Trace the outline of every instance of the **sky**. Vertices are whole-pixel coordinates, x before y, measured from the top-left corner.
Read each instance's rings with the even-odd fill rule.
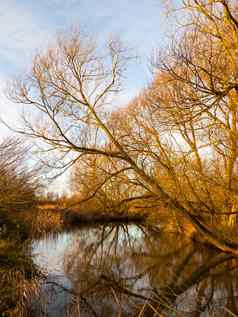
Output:
[[[57,33],[67,31],[71,28],[79,26],[81,30],[95,39],[99,46],[103,45],[110,36],[118,36],[125,46],[138,58],[129,64],[124,85],[125,89],[117,102],[121,104],[126,103],[151,81],[150,60],[156,49],[166,46],[170,32],[173,27],[173,22],[166,17],[166,0],[60,0],[1,0],[0,11],[0,116],[11,125],[18,126],[22,108],[13,104],[4,95],[11,79],[22,76],[30,67],[32,59],[36,53],[46,48],[56,37]],[[0,139],[10,132],[4,127],[0,126]]]

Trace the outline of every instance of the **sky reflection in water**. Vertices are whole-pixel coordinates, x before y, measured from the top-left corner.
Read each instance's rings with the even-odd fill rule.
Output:
[[[34,316],[56,316],[80,316],[100,316],[143,316],[151,316],[161,314],[165,316],[228,316],[237,313],[237,292],[238,280],[237,261],[229,255],[219,253],[215,250],[204,245],[195,243],[183,235],[159,232],[153,228],[131,225],[101,226],[81,228],[76,230],[55,235],[50,235],[39,241],[33,243],[33,254],[34,260],[44,272],[48,272],[48,278],[43,282],[39,300],[34,305]]]

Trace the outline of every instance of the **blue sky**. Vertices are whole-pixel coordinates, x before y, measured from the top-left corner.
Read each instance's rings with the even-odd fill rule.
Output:
[[[19,127],[22,108],[11,103],[6,98],[4,92],[10,79],[21,76],[30,67],[32,59],[35,54],[49,45],[55,38],[58,32],[67,31],[73,26],[80,26],[81,30],[95,39],[101,47],[110,36],[118,36],[127,48],[131,49],[132,54],[140,57],[129,65],[124,85],[124,90],[114,106],[125,104],[151,81],[151,73],[149,69],[151,56],[156,49],[165,46],[168,41],[168,36],[173,28],[173,19],[169,20],[166,16],[165,3],[170,0],[54,0],[1,0],[0,11],[0,116],[10,124]],[[5,127],[0,126],[0,139],[11,133]],[[60,190],[60,184],[53,186],[53,190]]]
[[[156,48],[164,46],[168,39],[168,35],[171,28],[171,22],[166,18],[165,9],[166,0],[119,0],[115,1],[109,0],[43,0],[39,1],[33,0],[1,0],[0,13],[0,105],[1,115],[11,123],[17,122],[21,109],[9,103],[4,96],[4,90],[7,85],[8,80],[16,76],[21,76],[30,66],[33,56],[40,50],[46,47],[55,37],[57,32],[68,31],[70,27],[79,25],[83,32],[89,34],[97,40],[100,46],[107,40],[109,36],[114,35],[120,38],[126,47],[130,48],[135,55],[140,56],[137,60],[131,63],[128,69],[124,86],[125,88],[118,103],[125,103],[143,87],[149,82],[151,75],[149,68],[149,63],[151,55]],[[5,135],[6,129],[0,128],[0,133]]]

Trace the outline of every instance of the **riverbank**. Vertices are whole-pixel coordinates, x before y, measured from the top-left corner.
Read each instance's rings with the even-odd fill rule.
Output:
[[[0,316],[7,317],[22,317],[27,316],[27,314],[31,298],[36,294],[37,290],[38,280],[41,274],[30,256],[30,250],[32,235],[32,220],[31,218],[35,211],[32,210],[27,214],[23,212],[17,213],[12,213],[8,218],[7,213],[2,213],[1,216],[2,221],[0,229],[0,311]]]
[[[120,213],[115,211],[110,212],[96,211],[79,211],[71,209],[67,210],[64,210],[60,213],[62,213],[62,222],[66,225],[85,223],[100,223],[115,222],[113,223],[122,222],[145,222],[148,216],[148,215],[144,213],[138,214],[140,213],[124,212]]]
[[[149,213],[141,212],[141,213],[129,211],[105,211],[94,208],[95,209],[80,209],[64,207],[57,205],[48,204],[39,206],[37,212],[33,218],[33,236],[38,237],[45,233],[54,232],[59,232],[63,230],[65,226],[73,226],[83,224],[108,223],[126,223],[130,222],[145,223],[149,217]]]

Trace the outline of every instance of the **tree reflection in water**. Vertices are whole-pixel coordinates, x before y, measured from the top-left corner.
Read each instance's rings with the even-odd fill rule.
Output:
[[[235,316],[238,312],[237,296],[238,276],[238,262],[232,255],[221,253],[204,244],[199,244],[180,234],[158,232],[152,228],[133,225],[110,225],[91,228],[83,228],[72,234],[72,238],[64,255],[64,274],[72,283],[70,290],[63,285],[58,286],[72,295],[70,301],[67,305],[68,316],[193,316]]]

